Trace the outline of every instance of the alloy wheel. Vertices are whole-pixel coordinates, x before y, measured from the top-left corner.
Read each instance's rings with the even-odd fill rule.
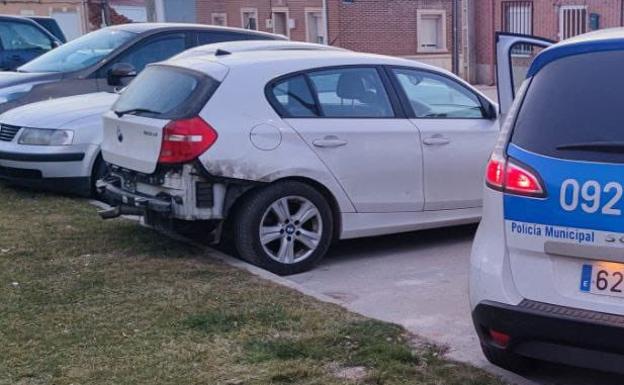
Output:
[[[284,264],[292,264],[300,262],[308,258],[317,248],[321,240],[323,225],[321,215],[317,207],[308,199],[298,196],[287,196],[274,201],[266,210],[260,222],[259,232],[261,245],[270,258]]]

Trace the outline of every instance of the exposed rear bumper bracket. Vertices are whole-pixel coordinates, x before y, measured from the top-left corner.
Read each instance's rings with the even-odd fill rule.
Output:
[[[108,219],[117,217],[121,215],[144,215],[146,210],[152,211],[167,215],[172,212],[172,205],[171,198],[162,198],[150,197],[139,194],[126,191],[118,187],[111,180],[101,180],[96,182],[97,191],[114,207],[110,209],[100,211],[99,214],[103,219]]]

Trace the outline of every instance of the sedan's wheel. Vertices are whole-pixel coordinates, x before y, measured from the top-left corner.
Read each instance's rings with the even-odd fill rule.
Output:
[[[234,239],[237,251],[242,258],[278,274],[292,274],[310,269],[325,254],[330,243],[333,229],[331,210],[323,195],[307,184],[291,181],[287,181],[268,186],[256,192],[239,207],[234,230]]]

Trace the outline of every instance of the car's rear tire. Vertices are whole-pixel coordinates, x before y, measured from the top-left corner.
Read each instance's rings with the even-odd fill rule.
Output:
[[[517,373],[523,373],[528,371],[533,368],[535,361],[533,360],[508,351],[483,344],[481,344],[482,350],[486,358],[490,363],[507,370]]]
[[[233,225],[233,239],[236,250],[242,259],[280,275],[288,275],[302,272],[310,269],[325,255],[332,241],[333,229],[332,210],[325,197],[310,185],[297,181],[282,181],[259,189],[244,199],[238,210]]]

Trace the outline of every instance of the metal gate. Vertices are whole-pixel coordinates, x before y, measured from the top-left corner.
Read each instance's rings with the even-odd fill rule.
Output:
[[[588,14],[586,6],[562,6],[560,9],[560,38],[563,40],[587,32],[588,28]]]
[[[532,35],[533,31],[533,1],[502,1],[502,31],[504,32],[528,35]]]

